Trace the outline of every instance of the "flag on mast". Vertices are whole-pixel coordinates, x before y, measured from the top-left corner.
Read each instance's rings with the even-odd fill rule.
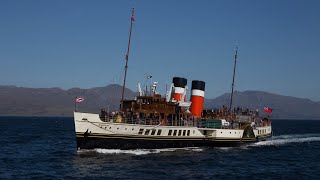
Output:
[[[78,99],[77,97],[75,101],[79,103],[80,102],[84,101],[84,98],[79,97]]]
[[[264,112],[269,113],[270,113],[274,110],[268,107],[264,107]]]

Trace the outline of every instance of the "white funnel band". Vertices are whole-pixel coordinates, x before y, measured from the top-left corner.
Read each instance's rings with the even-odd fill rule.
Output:
[[[183,94],[185,90],[185,88],[177,87],[174,88],[174,93],[177,94]]]
[[[204,97],[204,91],[196,89],[193,89],[191,93],[192,96],[197,96]]]

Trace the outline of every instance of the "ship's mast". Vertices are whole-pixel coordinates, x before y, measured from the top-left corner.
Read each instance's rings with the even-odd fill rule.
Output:
[[[126,78],[128,66],[128,62],[130,49],[130,45],[132,32],[132,28],[134,20],[134,8],[132,8],[132,13],[130,27],[130,31],[128,43],[127,51],[125,59],[126,59],[125,71],[123,85],[122,91],[121,104],[120,110],[124,111],[123,110],[123,106],[124,94],[126,82]]]
[[[234,87],[235,76],[236,66],[237,60],[238,48],[238,44],[236,47],[235,55],[234,66],[233,73],[232,88],[231,96],[230,101],[230,113],[232,116],[233,111],[232,113],[233,110],[232,105],[233,107],[233,103]]]

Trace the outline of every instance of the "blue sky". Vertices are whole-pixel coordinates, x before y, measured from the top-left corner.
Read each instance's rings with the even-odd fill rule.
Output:
[[[135,6],[135,18],[129,62],[127,85],[130,89],[136,90],[136,82],[147,83],[146,76],[153,75],[153,81],[158,81],[161,93],[165,91],[165,84],[171,82],[173,76],[181,76],[187,78],[190,87],[192,80],[202,80],[206,82],[206,98],[213,98],[231,90],[233,61],[235,45],[239,42],[239,54],[235,89],[239,91],[252,90],[260,90],[285,95],[301,97],[319,101],[320,54],[320,1],[272,0],[266,1],[246,0],[242,1],[232,0],[217,1],[211,0],[194,1],[188,0],[171,1],[167,0],[159,1],[108,1],[50,0],[12,1],[0,1],[0,85],[12,85],[28,87],[59,87],[66,89],[74,87],[87,88],[103,86],[114,83],[122,84],[130,21],[131,8]]]

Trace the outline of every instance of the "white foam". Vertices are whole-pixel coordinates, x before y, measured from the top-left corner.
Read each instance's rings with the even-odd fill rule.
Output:
[[[320,134],[298,134],[294,135],[286,135],[274,136],[272,140],[265,141],[261,141],[253,144],[247,145],[250,146],[270,146],[274,145],[277,146],[284,145],[292,143],[300,143],[309,142],[320,141]]]
[[[96,153],[109,154],[125,154],[142,155],[151,154],[155,154],[163,152],[172,152],[180,150],[190,151],[199,152],[203,151],[203,149],[196,147],[187,147],[185,148],[174,148],[156,149],[137,149],[129,150],[111,149],[95,149],[92,151],[98,152]]]

